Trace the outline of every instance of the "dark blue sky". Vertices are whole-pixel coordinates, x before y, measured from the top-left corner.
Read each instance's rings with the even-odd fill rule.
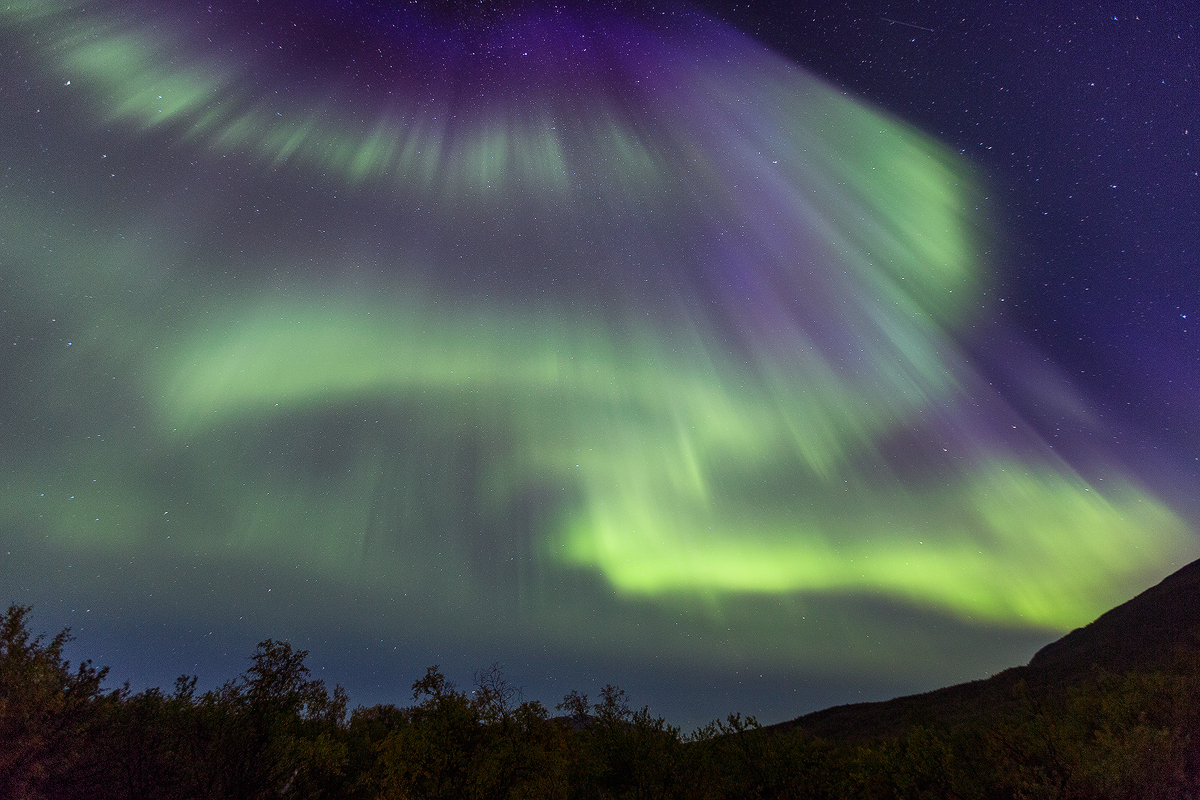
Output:
[[[1164,458],[1179,473],[1181,491],[1188,494],[1197,477],[1200,333],[1195,324],[1200,286],[1200,155],[1196,149],[1200,31],[1185,2],[1133,6],[1068,6],[1039,3],[914,3],[710,4],[712,10],[840,85],[904,117],[968,157],[988,174],[997,202],[995,219],[1006,233],[1005,265],[994,292],[1005,295],[1002,315],[1089,391],[1131,460]],[[887,21],[930,27],[932,32]]]

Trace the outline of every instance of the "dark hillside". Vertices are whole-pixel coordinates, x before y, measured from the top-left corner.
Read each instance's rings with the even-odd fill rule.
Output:
[[[1014,689],[1021,680],[1031,688],[1065,687],[1093,676],[1099,670],[1118,674],[1133,670],[1153,671],[1166,667],[1182,649],[1200,652],[1200,560],[1196,560],[1086,626],[1069,633],[1036,653],[1027,666],[1013,667],[990,678],[887,701],[839,706],[814,712],[771,728],[780,732],[800,730],[828,740],[863,739],[897,735],[913,725],[938,725],[952,728],[966,722],[982,721],[1019,705]]]
[[[1132,669],[1155,669],[1171,658],[1178,646],[1193,647],[1200,646],[1195,637],[1200,621],[1200,559],[1189,564],[1127,602],[1107,612],[1089,625],[1075,630],[1038,651],[1030,661],[1029,668],[1039,673],[1066,677],[1089,672],[1097,666],[1109,671],[1122,672]]]

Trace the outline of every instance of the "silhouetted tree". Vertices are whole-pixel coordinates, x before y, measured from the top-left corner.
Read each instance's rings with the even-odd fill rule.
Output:
[[[566,797],[564,732],[550,720],[545,709],[539,702],[516,703],[520,692],[508,683],[497,664],[476,673],[474,689],[469,694],[457,690],[434,665],[413,686],[413,699],[422,701],[401,713],[402,722],[392,725],[376,749],[377,759],[357,787],[373,798],[463,798],[485,800],[525,797]],[[360,729],[369,725],[382,730],[364,714],[357,723]]]
[[[573,795],[579,797],[673,797],[680,788],[683,750],[678,728],[667,725],[663,718],[652,716],[646,706],[635,712],[631,707],[625,691],[611,684],[601,689],[600,700],[588,707],[588,697],[572,690],[556,708],[568,713],[568,766]]]
[[[472,689],[460,692],[434,665],[412,685],[413,706],[357,708],[347,721],[345,691],[312,679],[304,653],[273,639],[260,643],[244,675],[198,695],[195,677],[180,677],[172,693],[100,689],[106,672],[85,661],[74,669],[62,656],[67,630],[48,641],[27,631],[28,608],[13,606],[0,617],[0,799],[183,800],[298,798],[462,798],[466,800],[672,798],[683,800],[856,798],[998,800],[1037,799],[1196,800],[1200,789],[1200,647],[1182,645],[1177,659],[1114,674],[1097,668],[1087,679],[1015,684],[1011,701],[951,716],[927,709],[868,738],[851,729],[824,742],[801,730],[783,733],[735,713],[686,737],[644,707],[636,712],[623,689],[608,684],[595,702],[572,690],[557,707],[567,715],[553,720],[539,702],[524,702],[496,664],[475,673]]]
[[[25,625],[31,608],[13,605],[0,618],[0,798],[49,798],[78,796],[95,778],[95,764],[89,760],[90,738],[102,718],[104,706],[122,701],[123,689],[105,694],[100,688],[108,669],[95,669],[87,659],[72,670],[62,651],[71,638],[68,630],[63,630],[47,643],[43,636],[33,637]]]

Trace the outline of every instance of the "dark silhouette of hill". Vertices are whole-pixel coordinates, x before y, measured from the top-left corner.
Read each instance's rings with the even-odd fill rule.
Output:
[[[1096,666],[1116,673],[1134,669],[1154,669],[1162,666],[1179,646],[1199,646],[1195,634],[1200,623],[1200,559],[1189,564],[1127,602],[1107,612],[1089,625],[1075,630],[1038,651],[1029,662],[1032,671],[1066,677],[1089,671]]]
[[[1015,688],[1022,680],[1030,689],[1063,689],[1103,671],[1120,674],[1132,670],[1153,671],[1167,667],[1182,649],[1200,653],[1200,560],[1192,562],[1129,601],[1109,611],[1091,623],[1073,631],[1038,651],[1027,666],[1013,667],[989,678],[886,701],[845,705],[814,712],[770,728],[778,732],[800,730],[828,740],[862,739],[898,735],[913,725],[934,725],[956,727],[959,723],[981,720],[1018,705]]]

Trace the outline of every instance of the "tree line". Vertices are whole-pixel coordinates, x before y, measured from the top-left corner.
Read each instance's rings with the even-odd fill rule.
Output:
[[[1031,688],[1021,680],[1011,685],[1011,703],[956,715],[953,722],[912,719],[897,733],[821,739],[800,729],[768,729],[737,713],[685,735],[645,708],[635,709],[622,689],[609,685],[594,699],[573,691],[552,712],[537,701],[523,701],[496,665],[477,672],[470,690],[459,690],[434,666],[412,684],[412,704],[349,708],[346,692],[311,677],[305,652],[270,638],[259,644],[245,673],[213,690],[198,693],[196,677],[179,677],[171,691],[106,689],[107,670],[86,661],[73,667],[62,656],[67,630],[48,640],[27,630],[28,607],[12,606],[0,618],[0,797],[21,800],[52,798],[188,799],[231,798],[462,798],[482,800],[520,798],[1004,798],[1200,798],[1200,657],[1185,649],[1165,668],[1116,674],[1100,671],[1072,686]]]

